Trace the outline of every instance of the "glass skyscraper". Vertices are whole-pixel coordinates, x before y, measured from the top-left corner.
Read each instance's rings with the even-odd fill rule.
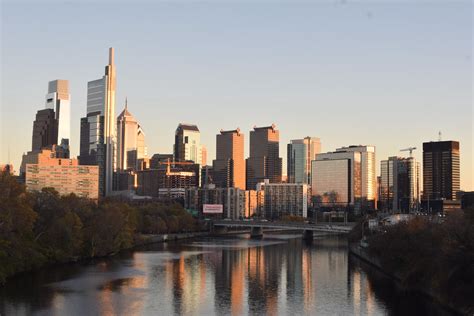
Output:
[[[87,116],[81,119],[81,128],[80,161],[81,165],[99,165],[99,192],[100,196],[105,196],[111,193],[113,186],[113,177],[115,166],[115,124],[116,120],[115,111],[115,94],[116,80],[114,60],[114,51],[112,47],[109,50],[109,62],[105,69],[105,75],[100,79],[88,82],[87,107]]]
[[[287,174],[289,183],[302,183],[311,184],[311,161],[315,159],[316,155],[321,152],[321,143],[319,138],[311,137],[307,137],[303,139],[291,140],[287,147]]]
[[[57,139],[55,143],[60,146],[62,151],[65,153],[65,157],[69,157],[69,151],[70,129],[71,122],[70,111],[70,103],[69,84],[68,80],[55,80],[48,83],[48,92],[46,96],[46,109],[52,109],[55,113],[55,118],[57,121]]]

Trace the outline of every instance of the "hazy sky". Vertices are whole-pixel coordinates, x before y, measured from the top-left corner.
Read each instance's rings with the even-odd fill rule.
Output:
[[[215,157],[215,135],[222,129],[240,128],[246,132],[246,149],[248,153],[248,131],[255,125],[276,124],[281,133],[281,155],[286,162],[286,145],[290,140],[307,136],[321,137],[324,152],[350,144],[372,144],[377,146],[377,161],[395,155],[409,155],[398,150],[411,146],[419,147],[416,156],[421,161],[422,141],[437,140],[440,129],[444,140],[459,140],[461,144],[461,188],[474,190],[473,157],[473,64],[472,60],[473,42],[472,24],[473,6],[471,1],[392,1],[312,1],[268,1],[173,1],[156,3],[135,1],[111,2],[51,2],[3,1],[1,20],[1,133],[0,162],[12,161],[18,169],[22,153],[31,149],[32,124],[37,110],[44,108],[48,80],[69,79],[72,99],[72,155],[78,155],[80,118],[86,114],[86,82],[102,77],[107,60],[108,47],[114,46],[117,71],[117,115],[121,112],[126,95],[130,111],[145,129],[149,154],[171,152],[175,129],[179,122],[196,123],[201,130],[203,143],[208,147],[210,160]]]

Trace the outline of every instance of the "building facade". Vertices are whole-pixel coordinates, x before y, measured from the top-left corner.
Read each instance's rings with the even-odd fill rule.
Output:
[[[352,206],[359,209],[362,195],[362,186],[361,153],[356,151],[338,152],[333,152],[318,154],[312,164],[312,194],[317,206],[326,207],[337,207]]]
[[[56,119],[54,110],[50,109],[45,109],[37,111],[35,120],[33,124],[32,141],[32,151],[39,151],[44,148],[50,147],[57,144],[58,132],[58,123]]]
[[[124,109],[117,119],[117,170],[138,170],[138,161],[147,157],[147,149],[145,143],[145,134],[142,128],[133,116],[128,110],[127,100]]]
[[[68,153],[64,155],[69,158],[69,145],[70,135],[71,115],[70,102],[71,98],[69,92],[69,84],[68,80],[58,80],[60,79],[48,82],[48,92],[46,96],[46,101],[45,105],[47,109],[52,109],[55,114],[55,118],[57,122],[57,139],[55,144],[61,146],[63,151]]]
[[[82,165],[99,165],[99,191],[101,196],[105,196],[112,193],[114,172],[116,168],[115,152],[116,132],[115,100],[116,78],[114,59],[114,51],[112,47],[109,50],[109,62],[105,69],[105,75],[100,79],[88,82],[87,107],[87,116],[81,119],[80,152],[79,160]]]
[[[216,160],[213,161],[213,181],[216,186],[225,188],[234,187],[245,190],[245,170],[244,147],[244,134],[240,132],[240,129],[229,131],[221,131],[216,137]]]
[[[456,200],[456,194],[460,189],[460,149],[459,142],[455,141],[441,141],[437,142],[427,142],[423,143],[423,199],[437,199]]]
[[[286,216],[290,216],[307,217],[307,212],[311,194],[310,190],[310,186],[304,183],[271,183],[267,180],[256,185],[257,196],[259,192],[263,192],[263,199],[261,207],[260,216],[271,220],[280,219]]]
[[[40,191],[42,188],[49,187],[53,188],[62,195],[73,193],[79,196],[97,200],[99,191],[98,188],[98,177],[99,175],[98,166],[87,166],[79,165],[77,159],[57,158],[53,150],[44,149],[30,159],[36,163],[26,163],[26,168],[25,183],[28,190],[33,191]]]
[[[186,124],[180,124],[177,128],[175,133],[174,156],[174,160],[178,162],[188,161],[192,161],[197,164],[202,165],[202,148],[200,140],[200,131],[196,125]]]
[[[321,143],[319,138],[311,137],[307,137],[303,139],[291,140],[287,147],[287,183],[302,183],[311,184],[311,161],[315,160],[317,154],[321,153]]]
[[[257,184],[264,181],[266,179],[268,179],[270,183],[280,183],[282,179],[282,159],[279,155],[279,132],[274,125],[266,127],[254,127],[254,130],[250,132],[250,155],[246,162],[246,188],[249,190],[255,190]]]
[[[420,165],[413,157],[407,158],[393,157],[389,157],[389,159],[381,161],[380,194],[379,209],[386,211],[401,211],[405,212],[414,211],[418,209],[420,201]]]
[[[375,146],[359,145],[350,145],[352,146],[337,148],[335,152],[359,152],[361,155],[361,197],[362,207],[374,209],[376,208],[378,195],[377,194],[376,166],[376,151]]]

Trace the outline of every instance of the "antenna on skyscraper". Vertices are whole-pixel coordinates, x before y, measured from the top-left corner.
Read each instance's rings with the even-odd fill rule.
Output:
[[[441,131],[439,131],[438,136],[438,141],[442,141],[442,135]]]

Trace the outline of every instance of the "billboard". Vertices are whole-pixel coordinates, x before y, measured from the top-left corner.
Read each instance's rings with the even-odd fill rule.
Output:
[[[223,212],[223,205],[221,204],[204,204],[203,207],[203,213],[206,214],[222,214]]]

